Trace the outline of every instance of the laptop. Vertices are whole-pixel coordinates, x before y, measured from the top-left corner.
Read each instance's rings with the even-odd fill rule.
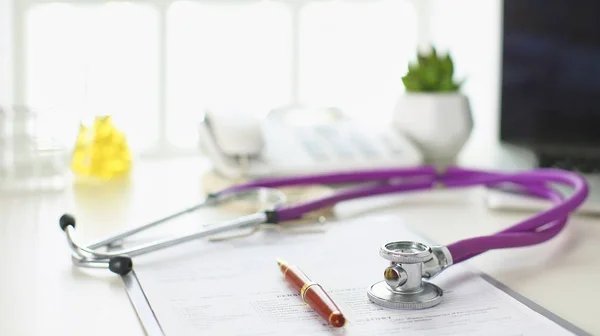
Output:
[[[520,163],[524,168],[539,167],[555,167],[579,172],[585,176],[590,185],[590,195],[580,212],[600,214],[600,0],[578,0],[575,5],[571,0],[504,0],[503,7],[500,118],[500,143],[529,151],[534,159]],[[488,203],[493,207],[520,209],[541,208],[541,203],[501,193],[490,192]]]

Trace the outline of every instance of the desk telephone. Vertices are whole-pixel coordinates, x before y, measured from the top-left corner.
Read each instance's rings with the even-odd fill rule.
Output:
[[[199,128],[201,150],[212,160],[214,170],[228,179],[242,177],[255,178],[267,176],[296,175],[336,171],[346,171],[365,168],[376,168],[412,166],[422,163],[422,156],[415,146],[398,131],[391,127],[385,130],[368,129],[349,119],[329,124],[309,125],[293,125],[276,119],[264,118],[255,118],[247,114],[206,110]]]

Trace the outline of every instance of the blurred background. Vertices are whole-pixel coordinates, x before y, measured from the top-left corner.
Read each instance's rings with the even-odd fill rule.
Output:
[[[0,106],[25,106],[35,112],[37,133],[45,130],[70,153],[79,134],[81,121],[90,116],[109,115],[126,136],[132,155],[137,158],[199,155],[198,125],[206,105],[234,102],[240,111],[260,118],[280,107],[302,105],[336,107],[362,125],[390,124],[399,97],[405,90],[402,79],[417,50],[431,45],[453,56],[455,77],[465,80],[460,90],[468,99],[474,125],[463,151],[475,159],[467,163],[495,167],[559,166],[595,174],[598,170],[599,120],[597,96],[600,89],[600,5],[594,1],[578,1],[575,7],[563,0],[540,1],[460,0],[198,0],[92,1],[60,0],[0,0]],[[490,148],[505,148],[505,144],[526,150],[523,163]]]
[[[484,133],[488,139],[496,139],[497,127],[501,25],[501,1],[458,0],[454,1],[404,0],[378,0],[342,1],[296,0],[253,1],[237,0],[203,1],[163,0],[134,1],[0,0],[0,101],[3,105],[23,103],[41,113],[51,113],[61,129],[60,134],[65,144],[72,144],[82,116],[109,112],[124,129],[133,151],[141,156],[152,156],[197,154],[198,137],[197,122],[205,103],[234,100],[254,113],[267,113],[270,109],[291,104],[303,104],[338,107],[353,118],[372,123],[389,121],[397,97],[404,89],[401,79],[418,45],[434,44],[442,50],[450,50],[455,58],[457,76],[468,78],[463,91],[470,96],[476,127],[473,133]]]

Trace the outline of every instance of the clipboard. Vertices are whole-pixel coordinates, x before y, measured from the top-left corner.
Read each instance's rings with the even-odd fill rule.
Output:
[[[142,285],[135,271],[135,265],[133,271],[122,277],[123,283],[130,301],[146,334],[152,336],[156,335],[161,336],[166,335],[157,316],[147,297]],[[551,321],[574,335],[585,336],[591,335],[583,330],[539,305],[512,290],[505,285],[484,273],[473,270],[469,268],[469,271],[486,282],[507,295],[530,310]],[[421,241],[431,244],[436,244],[432,240],[417,232],[413,229],[405,228],[409,231],[422,238]]]

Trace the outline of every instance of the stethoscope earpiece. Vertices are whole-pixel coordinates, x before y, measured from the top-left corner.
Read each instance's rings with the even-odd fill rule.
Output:
[[[68,226],[76,227],[75,226],[75,222],[76,224],[75,218],[71,215],[67,214],[63,214],[60,218],[59,220],[59,224],[62,230],[65,231]]]
[[[114,273],[121,275],[125,275],[129,273],[132,269],[133,267],[133,263],[131,258],[126,256],[118,256],[110,258],[109,263],[109,270],[113,272]]]

